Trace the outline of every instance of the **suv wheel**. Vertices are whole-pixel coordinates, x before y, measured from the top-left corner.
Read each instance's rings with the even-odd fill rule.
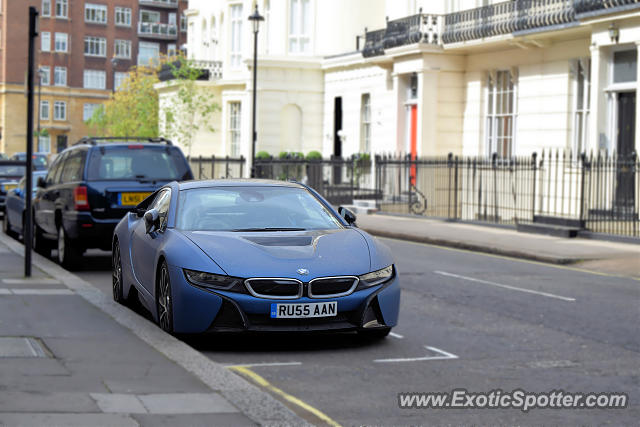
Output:
[[[46,257],[50,257],[51,253],[51,245],[50,241],[45,240],[42,234],[42,231],[38,225],[34,221],[32,233],[32,247],[35,252]]]
[[[74,268],[76,266],[80,253],[77,248],[73,247],[75,242],[69,239],[66,234],[62,225],[60,225],[58,229],[57,247],[58,251],[58,262],[64,267],[70,269]]]

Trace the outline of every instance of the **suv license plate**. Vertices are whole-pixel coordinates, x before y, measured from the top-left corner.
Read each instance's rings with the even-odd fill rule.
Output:
[[[272,318],[304,318],[327,317],[337,316],[337,301],[331,301],[333,302],[313,303],[279,304],[277,303],[271,303],[270,316]]]
[[[133,206],[137,205],[141,202],[152,193],[149,192],[124,192],[120,193],[119,204],[123,206]]]

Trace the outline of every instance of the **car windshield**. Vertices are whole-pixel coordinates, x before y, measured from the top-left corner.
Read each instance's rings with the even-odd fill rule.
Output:
[[[183,190],[180,194],[177,222],[177,228],[182,230],[223,231],[292,231],[337,229],[342,227],[339,220],[306,189],[280,186],[251,186],[229,187],[224,186]]]
[[[0,165],[0,177],[16,177],[23,176],[25,173],[25,166],[17,165]]]
[[[190,179],[191,175],[187,164],[177,147],[152,147],[139,145],[134,145],[94,149],[89,162],[88,175],[88,180],[128,180],[151,181],[168,181]]]

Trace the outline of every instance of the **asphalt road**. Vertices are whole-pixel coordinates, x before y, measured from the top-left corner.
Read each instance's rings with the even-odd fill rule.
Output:
[[[444,425],[449,424],[590,425],[594,424],[637,425],[640,414],[640,281],[419,244],[382,239],[391,247],[396,258],[403,289],[400,322],[393,335],[380,342],[368,343],[351,334],[304,336],[294,335],[236,336],[190,340],[190,344],[217,362],[232,365],[245,365],[276,387],[316,408],[342,425]],[[533,409],[526,413],[516,409],[399,409],[398,392],[445,392],[461,388],[475,392],[521,389],[532,392],[559,390],[575,392],[625,392],[630,395],[627,409]],[[80,276],[111,294],[109,257],[99,252],[90,252]]]

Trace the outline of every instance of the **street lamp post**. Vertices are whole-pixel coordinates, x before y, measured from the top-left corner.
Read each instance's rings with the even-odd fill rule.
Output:
[[[256,108],[257,86],[257,53],[258,35],[260,22],[265,19],[258,13],[258,6],[256,2],[254,13],[247,18],[252,22],[254,37],[254,47],[253,70],[253,97],[252,104],[253,102],[252,115],[252,131],[251,174],[251,178],[256,178],[255,161],[255,154],[257,137],[256,126]]]

